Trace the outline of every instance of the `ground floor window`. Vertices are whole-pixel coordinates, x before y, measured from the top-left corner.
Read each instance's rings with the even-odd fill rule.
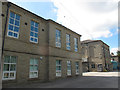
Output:
[[[29,78],[38,78],[38,59],[32,58],[30,60],[30,67]]]
[[[76,70],[76,74],[79,74],[79,62],[75,62]]]
[[[56,76],[59,76],[57,77],[61,76],[61,60],[56,60]]]
[[[67,61],[67,75],[71,75],[71,61]]]
[[[15,56],[5,56],[4,59],[3,72],[3,80],[9,80],[17,78],[16,77],[16,65],[17,57]]]
[[[91,68],[95,68],[95,64],[91,64]]]

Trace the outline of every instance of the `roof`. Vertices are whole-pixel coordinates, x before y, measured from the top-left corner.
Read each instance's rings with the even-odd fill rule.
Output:
[[[69,30],[78,35],[81,37],[82,35],[79,34],[64,26],[50,19],[45,19],[36,14],[33,13],[17,5],[13,3],[8,1],[8,3],[9,3],[17,7],[23,9],[21,10],[25,10],[25,11],[34,15],[46,21],[50,21],[55,23],[59,25],[68,30]]]
[[[109,47],[109,45],[108,45],[101,40],[85,40],[80,43],[86,43],[84,44],[96,42],[101,42],[107,46]]]
[[[79,34],[66,27],[61,24],[58,23],[50,19],[47,20],[47,21],[55,23],[58,25],[59,25],[68,30],[69,30],[74,33],[80,36],[83,36]]]

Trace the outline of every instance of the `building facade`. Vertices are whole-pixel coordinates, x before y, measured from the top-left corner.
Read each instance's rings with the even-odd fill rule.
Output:
[[[58,78],[65,78],[71,76],[75,76],[82,75],[82,67],[81,50],[81,46],[80,37],[82,36],[65,27],[51,20],[47,20],[28,11],[10,2],[5,2],[3,3],[2,4],[2,11],[1,15],[2,19],[2,33],[3,38],[2,41],[4,41],[3,47],[2,62],[2,70],[3,70],[2,74],[2,78],[3,84],[8,83],[16,83],[39,82],[50,81],[54,80]]]
[[[113,65],[113,70],[120,70],[120,62],[117,55],[111,55],[111,62]]]
[[[109,46],[102,41],[100,40],[86,40],[81,42],[83,43],[81,44],[82,48],[82,54],[83,66],[83,70],[84,72],[91,71],[103,71],[105,69],[109,71],[110,69],[111,71],[111,64],[110,55]]]

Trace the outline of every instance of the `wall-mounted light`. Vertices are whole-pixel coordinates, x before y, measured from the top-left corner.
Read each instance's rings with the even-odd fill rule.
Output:
[[[40,57],[40,60],[44,59],[42,58],[44,57]]]

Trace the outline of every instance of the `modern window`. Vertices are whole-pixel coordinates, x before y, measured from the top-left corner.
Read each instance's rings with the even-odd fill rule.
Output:
[[[70,35],[68,34],[66,34],[66,49],[69,50],[70,50]]]
[[[56,47],[59,47],[60,49],[61,45],[61,31],[60,30],[56,30]]]
[[[8,26],[8,30],[7,34],[9,37],[18,38],[19,37],[19,33],[20,21],[20,15],[16,14],[12,12],[10,12],[9,21]]]
[[[95,68],[95,64],[91,64],[91,68]]]
[[[16,67],[17,57],[15,56],[5,56],[4,59],[3,74],[3,80],[11,80],[16,78]]]
[[[56,76],[59,77],[61,76],[61,60],[56,60]]]
[[[67,61],[67,75],[71,75],[71,61]]]
[[[78,39],[76,38],[74,38],[74,44],[75,52],[79,51],[78,50]]]
[[[31,25],[30,38],[30,42],[37,43],[38,43],[38,23],[37,23],[33,21],[31,21]]]
[[[79,62],[75,62],[76,70],[76,75],[79,74]]]
[[[38,59],[32,58],[30,60],[30,70],[29,77],[32,78],[38,78]]]

